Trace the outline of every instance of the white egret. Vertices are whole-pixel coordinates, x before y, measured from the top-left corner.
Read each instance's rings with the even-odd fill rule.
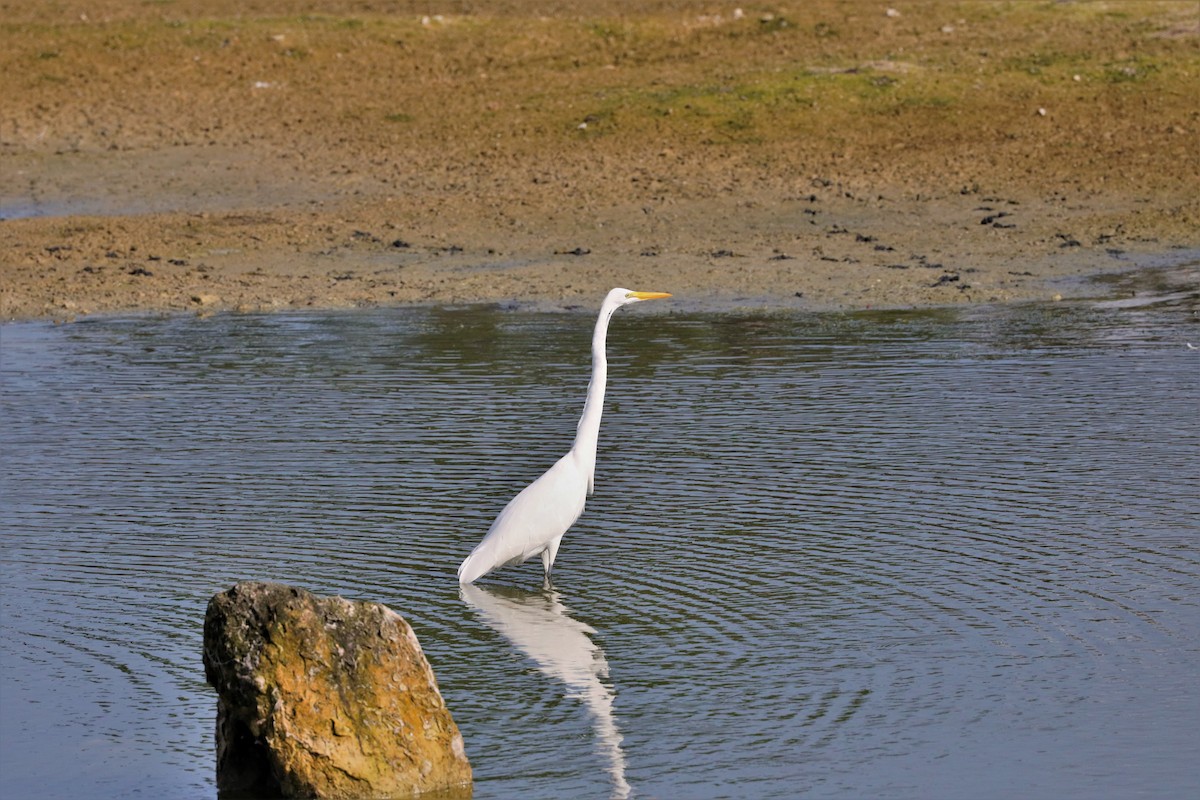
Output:
[[[461,584],[469,584],[495,569],[522,563],[540,554],[547,583],[563,536],[583,512],[587,496],[593,493],[597,445],[607,378],[606,337],[610,318],[618,308],[640,301],[670,297],[669,293],[632,291],[617,287],[609,292],[602,304],[592,339],[592,374],[576,436],[570,450],[542,475],[511,500],[495,519],[486,535],[459,567],[458,576]]]

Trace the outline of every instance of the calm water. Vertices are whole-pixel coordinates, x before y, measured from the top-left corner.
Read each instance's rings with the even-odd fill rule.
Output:
[[[0,328],[2,491],[2,795],[46,798],[215,798],[212,733],[216,698],[202,680],[201,624],[208,597],[241,579],[271,579],[390,604],[414,624],[468,745],[480,798],[646,797],[1179,798],[1200,784],[1200,357],[1195,296],[1144,307],[1082,305],[859,315],[698,315],[619,311],[610,333],[611,379],[594,498],[558,555],[555,592],[541,592],[540,563],[504,572],[460,594],[454,570],[508,498],[570,445],[586,384],[591,314],[531,314],[484,309],[87,321],[70,325],[12,324]]]

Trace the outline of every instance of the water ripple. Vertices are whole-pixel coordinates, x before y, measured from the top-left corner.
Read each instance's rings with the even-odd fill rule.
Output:
[[[1174,345],[1195,325],[1186,310],[1056,308],[808,317],[625,317],[612,327],[610,391],[597,472],[597,493],[560,550],[553,598],[536,595],[540,566],[498,573],[472,602],[460,598],[453,571],[510,496],[549,465],[571,441],[587,375],[581,360],[592,320],[578,315],[518,315],[485,309],[286,316],[103,320],[69,326],[11,325],[0,329],[3,568],[4,749],[22,769],[5,775],[15,792],[48,796],[212,796],[212,694],[201,684],[200,624],[208,597],[240,578],[272,579],[389,603],[414,624],[464,732],[479,781],[476,797],[640,796],[745,797],[991,795],[1082,797],[1111,792],[1170,798],[1190,782],[1200,701],[1192,666],[1200,655],[1197,364],[1195,353]],[[503,610],[577,633],[574,661],[554,660],[493,617]],[[124,765],[145,773],[135,789]]]

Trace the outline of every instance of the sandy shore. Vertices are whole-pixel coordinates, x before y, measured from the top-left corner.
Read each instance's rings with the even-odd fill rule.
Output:
[[[869,3],[828,0],[739,9],[692,2],[558,2],[529,13],[517,0],[478,3],[352,2],[99,0],[86,4],[0,1],[0,293],[0,320],[135,311],[202,311],[473,302],[592,306],[611,285],[675,292],[681,307],[859,308],[1005,302],[1088,292],[1081,276],[1193,259],[1200,248],[1200,14],[1194,2],[1056,3]]]

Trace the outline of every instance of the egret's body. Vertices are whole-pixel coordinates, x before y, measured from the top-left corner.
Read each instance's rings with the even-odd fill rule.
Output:
[[[594,331],[592,345],[592,374],[582,415],[574,442],[569,451],[541,476],[512,499],[496,518],[486,535],[459,567],[458,576],[461,583],[468,584],[496,569],[522,563],[540,554],[547,581],[563,536],[583,512],[587,496],[592,493],[599,430],[607,378],[606,340],[609,321],[616,309],[631,303],[671,296],[665,293],[635,292],[624,289],[612,289],[604,299]]]

